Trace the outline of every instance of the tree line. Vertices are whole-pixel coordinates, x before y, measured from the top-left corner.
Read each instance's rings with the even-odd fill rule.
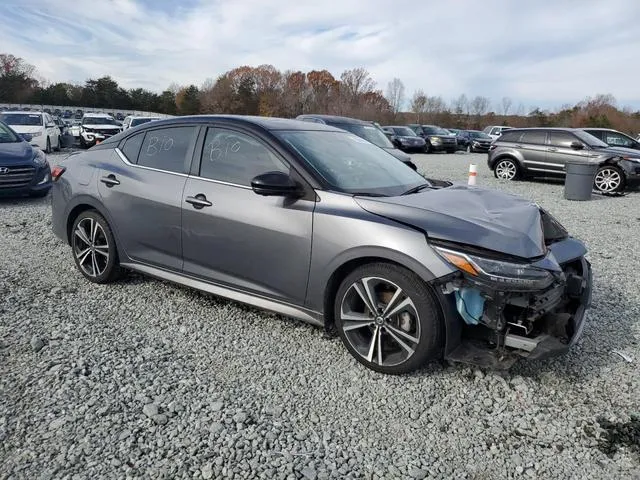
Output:
[[[640,132],[640,112],[618,107],[614,96],[601,94],[572,105],[565,105],[551,112],[531,105],[528,109],[521,103],[516,105],[509,96],[494,103],[487,97],[461,95],[449,102],[439,95],[432,96],[419,89],[407,98],[402,80],[396,77],[381,90],[367,70],[360,67],[344,71],[337,77],[327,70],[297,71],[280,71],[271,65],[243,66],[231,70],[215,78],[208,79],[201,85],[170,85],[160,93],[141,88],[125,89],[109,76],[86,80],[84,84],[63,82],[51,83],[39,77],[34,66],[11,54],[0,54],[0,102],[48,105],[63,105],[95,108],[149,111],[174,115],[213,113],[292,117],[305,113],[317,113],[349,116],[386,123],[423,123],[462,128],[481,128],[487,125],[498,124],[521,126],[609,127],[635,134]]]

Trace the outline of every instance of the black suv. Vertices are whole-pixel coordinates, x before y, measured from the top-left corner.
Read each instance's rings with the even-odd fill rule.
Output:
[[[372,122],[346,117],[316,114],[306,114],[297,116],[295,120],[324,124],[348,131],[366,140],[383,149],[416,171],[418,167],[411,161],[411,157],[396,148],[387,137],[380,127],[379,127]]]
[[[462,149],[466,149],[467,152],[472,153],[480,152],[485,153],[489,151],[493,138],[483,132],[475,130],[461,130],[456,133],[456,138],[458,143],[458,147]]]
[[[425,139],[426,143],[425,151],[428,153],[435,151],[445,151],[448,153],[455,153],[457,150],[457,143],[455,135],[439,126],[429,125],[409,124],[408,126],[419,136]]]
[[[636,150],[640,150],[640,141],[639,141],[628,135],[612,129],[598,128],[583,128],[582,130],[594,136],[610,146],[617,147],[631,148]]]
[[[594,185],[597,190],[607,193],[622,191],[627,186],[640,183],[640,152],[626,148],[611,147],[602,141],[580,129],[562,128],[524,128],[505,131],[491,146],[488,157],[488,165],[497,178],[512,180],[527,176],[565,176],[565,162],[575,159],[581,159],[590,162],[596,162],[599,166],[595,179]]]

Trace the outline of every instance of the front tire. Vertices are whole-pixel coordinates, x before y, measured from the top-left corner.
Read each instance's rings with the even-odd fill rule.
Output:
[[[441,355],[443,339],[443,322],[438,304],[428,285],[414,273],[402,267],[387,263],[374,263],[358,267],[342,281],[335,298],[334,312],[336,328],[345,346],[358,362],[373,370],[387,374],[404,374],[420,368],[429,360]]]
[[[58,136],[57,143],[57,145],[55,149],[54,150],[58,152],[61,151],[62,145],[62,137],[60,136]]]
[[[78,269],[86,279],[94,283],[102,284],[112,282],[118,279],[121,273],[114,237],[107,221],[97,211],[89,210],[81,213],[74,221],[71,233],[71,243],[74,260]]]
[[[473,153],[473,149],[471,145],[469,145],[471,144],[467,145],[466,149],[467,153]]]
[[[602,165],[597,172],[594,181],[594,188],[600,192],[605,193],[616,193],[625,189],[625,178],[622,170],[618,167],[611,165]]]
[[[46,154],[50,154],[52,150],[51,147],[51,142],[49,137],[47,137],[46,142],[45,152]]]
[[[506,180],[515,180],[519,178],[520,174],[520,169],[518,165],[515,160],[509,158],[499,159],[496,164],[494,170],[494,176],[499,179]]]

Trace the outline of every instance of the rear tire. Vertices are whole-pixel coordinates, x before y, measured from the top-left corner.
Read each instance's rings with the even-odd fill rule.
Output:
[[[94,283],[103,284],[112,282],[120,278],[121,272],[115,240],[107,221],[96,210],[88,210],[79,214],[73,224],[70,241],[74,260],[78,269],[86,279]]]
[[[56,148],[54,150],[58,152],[61,150],[62,144],[62,137],[60,136],[58,136],[58,140]]]
[[[414,273],[398,265],[386,263],[372,263],[357,268],[342,281],[334,301],[334,311],[336,328],[345,346],[358,362],[373,370],[387,374],[404,374],[420,368],[429,360],[441,355],[443,343],[443,321],[438,303],[428,285]]]

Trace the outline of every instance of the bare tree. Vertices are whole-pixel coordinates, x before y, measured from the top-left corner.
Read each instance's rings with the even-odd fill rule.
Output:
[[[461,115],[465,113],[469,114],[469,103],[467,98],[465,94],[461,94],[457,99],[453,100],[452,105],[453,109],[453,113],[458,114],[456,115]]]
[[[422,120],[422,116],[426,110],[427,97],[423,91],[424,90],[419,89],[414,93],[410,103],[410,108],[412,112],[416,115],[416,122],[420,124]]]
[[[386,98],[390,105],[392,111],[395,116],[401,111],[404,103],[404,96],[405,88],[403,82],[399,78],[395,78],[390,82],[389,82],[387,87]]]
[[[502,112],[504,116],[507,116],[512,105],[512,101],[510,97],[506,96],[502,98]]]
[[[519,116],[524,116],[525,114],[525,106],[521,101],[518,106],[516,110],[516,115]]]
[[[475,115],[479,117],[487,113],[490,105],[490,100],[486,97],[481,96],[477,96],[471,101],[470,106],[471,112]]]
[[[370,76],[369,72],[365,69],[361,67],[360,67],[344,71],[341,75],[342,88],[347,101],[354,103],[360,95],[374,91],[376,83]]]

